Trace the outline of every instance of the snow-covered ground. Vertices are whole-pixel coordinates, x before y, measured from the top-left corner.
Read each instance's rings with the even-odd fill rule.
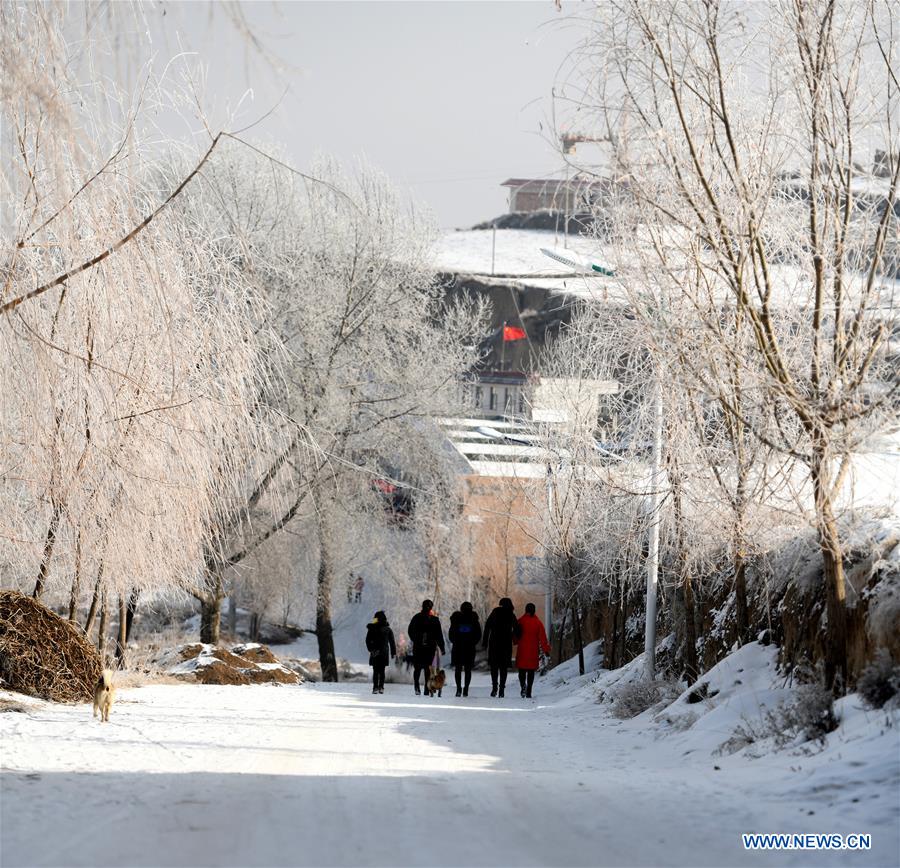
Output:
[[[373,697],[365,684],[230,687],[161,685],[123,691],[108,725],[93,722],[89,706],[57,706],[25,699],[29,712],[0,714],[2,745],[2,865],[717,865],[897,865],[900,858],[900,750],[897,725],[886,712],[865,712],[854,696],[838,704],[843,723],[824,746],[773,751],[758,744],[732,754],[713,753],[738,724],[787,691],[773,670],[774,650],[752,644],[704,675],[716,697],[688,705],[683,695],[667,709],[618,722],[596,700],[598,692],[635,675],[638,663],[617,672],[578,676],[573,660],[537,681],[535,701],[521,700],[514,688],[504,700],[490,699],[484,675],[477,678],[469,699],[414,697],[410,686],[388,684],[385,695]],[[743,832],[870,833],[872,851],[749,852],[741,846]]]

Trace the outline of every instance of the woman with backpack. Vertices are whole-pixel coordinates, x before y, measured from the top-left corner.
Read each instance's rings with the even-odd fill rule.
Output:
[[[474,611],[471,603],[467,601],[461,604],[459,611],[453,613],[450,620],[449,638],[452,645],[451,662],[455,669],[456,697],[468,696],[474,662],[478,643],[482,633],[479,617]],[[465,674],[464,687],[462,681],[463,670]]]
[[[379,610],[375,615],[373,621],[367,625],[366,646],[370,653],[369,662],[373,669],[373,694],[384,694],[385,672],[386,668],[390,661],[396,654],[396,649],[394,636],[384,612]]]

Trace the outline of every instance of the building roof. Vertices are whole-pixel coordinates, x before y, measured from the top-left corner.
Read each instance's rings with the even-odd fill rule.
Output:
[[[540,230],[498,229],[494,232],[487,230],[462,230],[444,233],[437,240],[433,248],[432,261],[438,271],[455,274],[477,274],[485,282],[491,281],[498,285],[507,285],[512,281],[507,277],[491,278],[492,270],[498,275],[517,275],[515,282],[522,285],[570,296],[606,302],[626,295],[617,288],[622,281],[597,274],[574,274],[542,253],[542,248],[554,249],[561,253],[618,264],[614,258],[615,251],[597,239],[578,235],[565,236],[551,231]]]
[[[485,419],[446,418],[438,420],[450,443],[466,463],[467,469],[464,475],[495,477],[510,477],[524,479],[541,479],[546,477],[546,463],[549,454],[531,424],[525,420],[498,421]]]
[[[565,187],[574,187],[580,189],[587,187],[606,187],[610,182],[599,179],[590,179],[580,176],[575,176],[568,179],[531,179],[511,178],[502,182],[500,186],[517,188],[530,187],[538,188],[542,190],[553,190]]]

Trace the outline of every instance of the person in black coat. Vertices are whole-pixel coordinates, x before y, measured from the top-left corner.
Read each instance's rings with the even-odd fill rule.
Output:
[[[451,661],[455,668],[456,696],[468,696],[468,694],[477,647],[481,637],[482,631],[478,615],[474,611],[471,603],[467,601],[462,603],[459,611],[454,613],[451,618],[448,636],[452,645]],[[462,683],[462,672],[465,672],[464,687]]]
[[[483,647],[488,649],[488,660],[491,672],[492,686],[491,696],[504,697],[508,669],[512,654],[512,646],[519,634],[519,626],[511,599],[504,597],[490,614],[484,626]]]
[[[388,663],[396,654],[396,649],[394,637],[384,611],[377,611],[373,620],[367,625],[366,646],[370,653],[369,662],[373,669],[373,693],[384,694],[385,672]]]
[[[420,674],[425,671],[425,693],[429,696],[428,683],[431,672],[432,663],[438,649],[445,654],[445,648],[441,623],[432,611],[434,603],[427,599],[423,601],[421,611],[413,616],[408,627],[407,634],[412,644],[414,675],[414,688],[416,696],[420,694]]]

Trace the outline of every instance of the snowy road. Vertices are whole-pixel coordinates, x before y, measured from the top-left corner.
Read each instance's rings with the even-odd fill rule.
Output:
[[[108,726],[93,722],[89,707],[38,706],[29,714],[0,714],[2,742],[2,865],[389,865],[882,865],[895,864],[896,841],[881,839],[869,853],[750,853],[741,849],[740,832],[864,831],[844,828],[839,816],[810,815],[807,805],[749,796],[743,785],[714,768],[712,759],[692,760],[597,715],[596,707],[543,706],[514,697],[492,701],[482,681],[469,699],[414,697],[408,685],[388,685],[386,695],[374,698],[365,684],[270,687],[155,686],[123,692]]]

